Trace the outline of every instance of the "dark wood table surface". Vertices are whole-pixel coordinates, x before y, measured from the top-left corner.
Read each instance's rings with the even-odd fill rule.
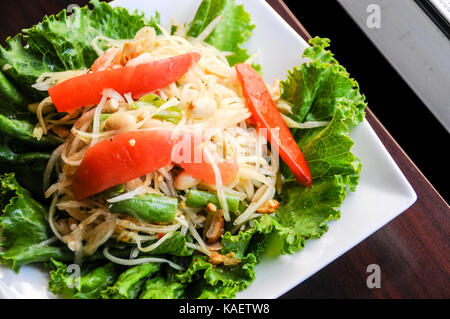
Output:
[[[367,119],[416,192],[418,199],[408,210],[332,263],[280,298],[450,298],[450,293],[449,206],[383,126],[371,110],[367,110]],[[0,0],[0,38],[2,42],[9,35],[14,35],[23,28],[28,27],[40,21],[45,14],[54,14],[72,4],[84,5],[89,1],[81,0],[18,0],[12,1]],[[307,39],[309,35],[289,9],[281,0],[266,0],[301,36]],[[381,269],[381,287],[369,289],[366,284],[367,274],[366,267],[370,264],[379,264]]]

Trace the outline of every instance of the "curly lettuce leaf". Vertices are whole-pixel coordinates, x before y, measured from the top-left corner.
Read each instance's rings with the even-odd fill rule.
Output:
[[[17,272],[22,265],[34,262],[45,262],[52,258],[59,260],[69,260],[73,259],[73,254],[65,247],[53,245],[41,245],[41,243],[52,237],[50,228],[46,219],[47,215],[47,210],[38,202],[34,200],[29,192],[18,184],[13,174],[2,174],[0,177],[0,223],[2,238],[0,242],[2,249],[0,252],[0,263],[8,265]]]
[[[164,278],[160,275],[158,275],[146,281],[141,293],[138,299],[175,299],[182,298],[184,294],[184,285],[178,282],[169,282]]]
[[[138,30],[145,26],[157,27],[159,20],[159,13],[147,21],[143,14],[137,12],[131,13],[124,8],[118,7],[113,8],[105,2],[94,0],[89,3],[93,8],[92,10],[87,6],[80,8],[75,7],[69,16],[65,9],[56,15],[46,16],[42,22],[30,28],[22,30],[22,33],[6,40],[6,48],[0,47],[0,64],[2,71],[15,87],[32,99],[38,99],[44,97],[47,93],[37,91],[31,87],[42,73],[89,68],[98,56],[90,44],[95,37],[105,37],[115,39],[128,39],[133,38]],[[22,45],[23,40],[27,45]]]
[[[133,299],[138,297],[141,290],[145,282],[150,276],[158,271],[161,265],[157,263],[148,263],[146,264],[142,264],[128,269],[120,275],[114,285],[107,288],[100,293],[101,297],[105,299]]]
[[[197,284],[193,289],[189,291],[189,296],[194,296],[198,299],[229,299],[234,298],[239,291],[239,286],[235,285],[226,286],[220,283],[220,282],[214,285],[207,284],[206,282],[202,281]]]
[[[291,187],[285,189],[281,195],[281,204],[279,209],[276,214],[276,220],[284,226],[294,228],[296,237],[305,239],[314,238],[318,238],[328,230],[328,221],[332,219],[338,219],[340,216],[340,211],[335,209],[341,205],[346,195],[346,186],[341,176],[337,175],[329,178],[323,178],[317,181],[312,188],[307,188],[302,186],[290,185]]]
[[[143,14],[134,13],[130,13],[127,9],[119,7],[113,8],[107,3],[95,0],[91,2],[93,9],[90,9],[86,6],[81,8],[75,7],[69,16],[65,9],[56,15],[46,16],[43,21],[31,28],[22,30],[23,38],[27,43],[31,52],[42,54],[43,61],[53,61],[59,68],[67,70],[73,70],[90,67],[97,55],[90,45],[90,43],[95,37],[100,36],[116,39],[128,39],[133,38],[138,30],[149,24]]]
[[[299,130],[294,135],[310,167],[311,173],[314,180],[323,177],[330,177],[338,175],[342,176],[359,174],[361,163],[350,151],[354,143],[348,135],[349,130],[346,121],[347,118],[344,113],[343,108],[338,107],[335,112],[333,118],[326,127],[315,128],[307,130]]]
[[[330,40],[316,37],[310,40],[312,46],[303,52],[303,57],[308,58],[310,62],[294,68],[289,72],[286,80],[282,82],[282,93],[281,97],[292,105],[292,113],[291,117],[298,122],[331,120],[335,113],[338,105],[343,100],[347,101],[351,106],[348,111],[352,113],[352,116],[347,118],[350,129],[360,123],[364,119],[365,97],[360,93],[358,83],[350,77],[349,73],[336,60],[331,52],[327,50]]]
[[[298,240],[295,231],[291,228],[284,226],[271,216],[265,215],[254,221],[254,226],[243,232],[241,231],[237,234],[232,236],[230,232],[226,232],[222,237],[222,253],[227,253],[234,252],[237,258],[248,258],[249,254],[253,254],[259,263],[261,255],[273,256],[282,253],[292,253],[299,249],[304,243],[303,239]]]
[[[282,253],[292,253],[298,250],[303,244],[305,240],[301,237],[297,237],[293,227],[286,227],[282,225],[269,215],[265,215],[258,220],[254,220],[254,226],[246,231],[233,235],[229,232],[225,233],[222,237],[222,250],[219,252],[223,254],[234,253],[241,261],[237,266],[230,266],[220,265],[214,266],[208,262],[206,256],[194,256],[187,270],[182,274],[176,275],[177,279],[184,283],[188,283],[186,290],[186,294],[193,298],[231,298],[235,297],[236,293],[247,288],[255,280],[255,266],[261,261],[261,257],[267,257],[272,258]]]
[[[61,71],[63,70],[57,66],[51,61],[44,61],[43,56],[34,54],[27,48],[22,45],[22,35],[18,34],[12,38],[6,38],[6,48],[0,46],[0,66],[3,73],[11,82],[14,87],[31,100],[39,100],[45,97],[46,93],[38,91],[31,87],[42,73]]]
[[[232,52],[233,54],[227,58],[230,64],[233,65],[240,62],[244,62],[249,56],[248,51],[241,46],[252,36],[252,31],[255,27],[251,22],[251,17],[245,10],[243,5],[236,5],[234,0],[203,0],[193,20],[190,24],[187,35],[193,37],[199,36],[204,29],[218,16],[222,16],[222,20],[217,25],[212,33],[207,37],[205,41],[210,44],[223,51]]]
[[[283,243],[282,250],[290,251],[295,244],[293,241],[295,237],[291,229],[284,227],[278,223],[270,216],[266,215],[254,221],[254,227],[244,232],[239,232],[236,236],[227,231],[222,237],[222,248],[219,253],[224,254],[233,253],[241,262],[234,266],[218,265],[213,265],[208,262],[208,257],[203,255],[194,254],[185,272],[174,275],[176,281],[187,284],[186,293],[190,298],[233,298],[238,291],[246,289],[251,284],[255,278],[255,272],[254,268],[260,261],[260,256],[271,244],[276,238],[282,238]]]
[[[185,294],[186,298],[205,298],[203,289],[199,289],[199,287],[209,287],[215,292],[216,298],[220,295],[223,298],[233,298],[238,291],[247,288],[255,278],[254,267],[257,263],[256,257],[252,254],[250,254],[241,260],[239,264],[235,266],[213,265],[208,262],[208,257],[204,255],[199,255],[195,254],[192,258],[185,272],[176,274],[169,276],[168,282],[179,282],[186,285]],[[222,288],[227,291],[226,295]]]
[[[102,291],[113,285],[119,275],[118,266],[111,263],[108,263],[95,268],[89,266],[83,265],[80,267],[81,271],[80,278],[75,278],[74,273],[68,272],[67,265],[57,260],[51,259],[49,263],[51,268],[50,275],[49,288],[54,294],[59,295],[65,298],[82,299],[99,299],[101,291]]]
[[[348,135],[350,129],[359,124],[364,119],[364,110],[366,106],[365,98],[359,91],[359,87],[355,80],[351,79],[347,71],[334,58],[332,53],[326,49],[329,45],[329,40],[316,37],[309,42],[313,45],[304,51],[303,57],[307,57],[310,61],[290,71],[286,80],[282,82],[282,98],[293,106],[291,117],[298,122],[323,120],[330,121],[328,126],[310,129],[296,129],[292,130],[295,139],[302,150],[310,167],[313,179],[338,175],[351,177],[345,179],[349,181],[349,188],[354,189],[361,166],[359,160],[350,152],[353,142]],[[288,181],[293,181],[293,177],[286,165],[282,165],[282,172]]]

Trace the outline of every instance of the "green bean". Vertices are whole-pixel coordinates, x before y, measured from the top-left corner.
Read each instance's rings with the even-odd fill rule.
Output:
[[[133,198],[120,201],[111,204],[109,208],[112,213],[121,213],[129,215],[143,221],[161,223],[168,223],[173,221],[176,215],[176,211],[178,202],[176,198],[172,198],[157,194],[147,194],[145,195],[137,196]]]
[[[218,196],[218,194],[205,191],[197,190],[191,190],[187,192],[186,201],[186,205],[192,207],[205,207],[208,203],[212,203],[218,207],[221,207]],[[240,201],[238,196],[226,194],[225,196],[227,203],[229,211],[234,212],[239,211]]]

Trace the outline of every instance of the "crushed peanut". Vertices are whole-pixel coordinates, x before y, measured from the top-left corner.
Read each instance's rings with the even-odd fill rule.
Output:
[[[215,251],[214,250],[208,260],[208,262],[209,262],[214,265],[218,265],[223,263],[226,266],[235,266],[241,262],[241,260],[236,257],[234,252],[229,253],[225,255],[223,255]]]
[[[276,200],[273,199],[266,201],[263,205],[256,210],[257,213],[264,214],[269,214],[273,213],[277,210],[279,206],[279,202]]]

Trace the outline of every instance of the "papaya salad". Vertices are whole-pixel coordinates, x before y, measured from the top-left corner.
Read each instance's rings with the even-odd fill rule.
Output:
[[[27,112],[32,116],[28,137],[45,162],[39,174],[42,192],[26,191],[20,167],[2,175],[2,234],[5,238],[0,260],[18,270],[21,265],[32,262],[47,262],[51,269],[50,289],[59,295],[68,289],[68,262],[89,269],[71,298],[176,298],[180,297],[227,298],[246,288],[254,278],[254,268],[264,251],[292,253],[302,248],[306,239],[318,237],[327,230],[327,220],[339,218],[339,207],[347,191],[355,190],[361,165],[349,150],[352,144],[347,132],[363,120],[365,103],[356,83],[326,49],[329,40],[315,38],[304,54],[311,62],[289,71],[287,80],[274,79],[270,85],[263,80],[257,54],[250,54],[240,46],[253,31],[249,14],[232,0],[203,0],[192,23],[181,24],[173,21],[167,29],[159,23],[159,12],[149,20],[142,15],[93,0],[94,9],[78,8],[69,16],[64,12],[31,29],[24,29],[30,46],[22,48],[8,39],[9,48],[0,50],[0,64],[12,87],[22,80],[32,81],[26,87]],[[54,43],[55,52],[40,58],[39,45],[48,46],[54,39],[53,33],[66,26],[80,38],[60,47]],[[34,65],[55,59],[51,66],[41,66],[31,74],[16,58],[21,55],[37,61]],[[11,241],[19,227],[34,234],[25,240]],[[30,207],[17,209],[15,201],[21,197]],[[15,215],[20,209],[33,215],[22,220]],[[5,146],[11,153],[22,150],[6,142]],[[21,164],[39,165],[23,155]],[[26,242],[27,255],[14,246]],[[82,45],[78,56],[66,48],[75,47]],[[87,284],[93,277],[99,286],[94,289]],[[111,27],[125,22],[122,30]]]
[[[38,121],[35,130],[43,134],[52,131],[65,140],[53,153],[44,173],[45,198],[53,197],[49,212],[49,222],[56,237],[68,245],[79,260],[85,255],[91,255],[110,238],[135,246],[134,254],[153,251],[178,230],[184,235],[189,233],[195,240],[185,245],[207,255],[211,263],[240,263],[233,253],[222,255],[216,252],[221,249],[220,239],[226,222],[232,224],[231,234],[245,229],[251,220],[265,214],[274,214],[279,205],[274,196],[281,182],[277,152],[267,152],[267,138],[278,146],[282,159],[290,165],[301,183],[311,187],[311,175],[307,164],[278,108],[288,109],[289,105],[280,98],[280,81],[276,79],[273,85],[267,86],[250,64],[244,62],[231,67],[226,59],[227,52],[222,52],[204,42],[221,18],[219,15],[197,38],[187,39],[182,27],[173,35],[159,25],[160,36],[153,27],[144,27],[137,32],[133,40],[113,41],[105,52],[96,47],[97,37],[91,42],[99,56],[89,70],[44,74],[38,78],[35,87],[49,92],[49,96],[36,105]],[[180,265],[158,258],[136,259],[121,259],[111,255],[106,247],[103,252],[110,261],[126,265],[148,262],[167,262],[176,269],[182,269]],[[50,176],[55,168],[59,177],[56,183],[49,185]],[[325,124],[308,122],[304,125],[321,126]],[[260,135],[260,129],[267,129],[266,136]],[[61,112],[69,113],[63,117],[56,119]]]

